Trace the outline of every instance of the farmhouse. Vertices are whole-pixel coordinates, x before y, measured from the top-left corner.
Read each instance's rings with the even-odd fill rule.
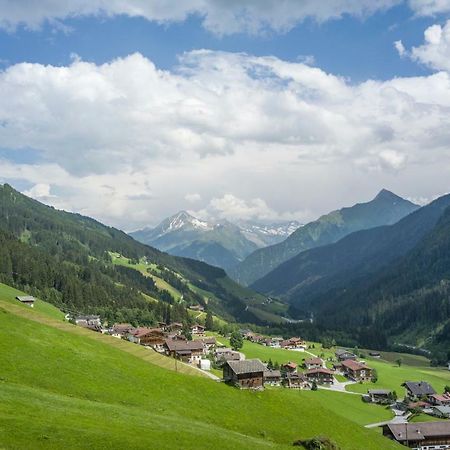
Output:
[[[304,374],[306,378],[309,382],[315,382],[319,384],[334,384],[334,372],[328,369],[324,368],[318,368],[314,369],[307,370]]]
[[[240,352],[234,351],[230,348],[217,348],[214,353],[215,359],[217,363],[228,361],[237,361],[241,360],[242,354]]]
[[[199,340],[188,341],[184,340],[179,340],[166,339],[164,345],[166,354],[173,357],[189,363],[198,365],[204,353],[204,348],[203,343]]]
[[[288,373],[292,373],[297,371],[297,364],[294,362],[289,361],[289,362],[282,365],[283,369]]]
[[[293,350],[297,349],[304,350],[308,348],[307,342],[298,337],[292,337],[292,338],[285,340],[280,343],[280,347],[286,349],[293,349]]]
[[[195,324],[191,326],[191,332],[193,336],[200,336],[200,337],[204,336],[205,331],[205,327],[198,324]]]
[[[450,395],[449,393],[445,393],[441,395],[437,394],[433,394],[428,397],[428,399],[432,405],[439,406],[450,406]]]
[[[189,306],[189,309],[195,311],[202,312],[204,311],[204,307],[201,305],[192,305],[194,306]]]
[[[143,329],[135,334],[135,337],[139,344],[146,346],[150,346],[151,347],[158,352],[164,352],[165,348],[164,343],[165,345],[165,335],[164,331],[160,328],[153,328],[149,329]]]
[[[129,333],[131,333],[135,331],[135,329],[131,324],[127,323],[123,323],[119,324],[115,324],[111,327],[109,331],[112,336],[117,338],[121,338],[126,336]]]
[[[450,406],[434,406],[432,407],[433,415],[438,417],[447,419],[450,418]]]
[[[393,395],[392,391],[383,389],[372,389],[367,391],[370,398],[371,402],[376,403],[380,403],[384,404],[389,403],[394,400],[393,399]]]
[[[202,342],[207,352],[208,352],[215,348],[217,344],[215,337],[207,337],[200,339]]]
[[[264,386],[264,373],[267,369],[259,359],[251,359],[253,360],[235,361],[227,361],[223,368],[223,378],[225,382],[235,385],[243,389],[262,389]]]
[[[436,421],[434,422],[422,422],[402,424],[394,424],[390,423],[383,426],[383,435],[400,443],[414,449],[450,449],[450,421]]]
[[[415,382],[407,381],[401,385],[406,388],[407,393],[407,397],[412,401],[422,400],[423,399],[436,394],[436,392],[430,384],[424,381]]]
[[[313,358],[310,358],[305,360],[304,363],[305,366],[308,370],[313,369],[318,369],[323,367],[324,366],[324,362],[321,358],[317,357]]]
[[[297,372],[293,372],[295,373],[290,373],[286,374],[286,376],[284,380],[284,386],[291,389],[306,389],[310,387],[310,385],[306,376]]]
[[[370,381],[372,374],[372,369],[364,364],[350,359],[351,360],[344,360],[342,363],[342,370],[345,376],[355,381]]]
[[[356,362],[357,356],[354,354],[344,349],[337,349],[335,353],[335,355],[338,361],[353,360],[355,360]]]
[[[17,296],[16,299],[21,302],[21,303],[31,307],[32,309],[34,306],[34,304],[36,300],[33,296]]]
[[[280,384],[281,380],[281,374],[280,370],[276,370],[266,369],[264,372],[264,383],[266,384],[275,385],[275,386]]]

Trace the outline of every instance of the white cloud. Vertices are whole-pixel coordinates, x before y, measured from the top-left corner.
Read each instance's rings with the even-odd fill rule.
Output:
[[[205,29],[218,34],[230,34],[238,32],[245,32],[253,34],[269,29],[279,32],[286,31],[305,19],[310,18],[320,22],[341,17],[346,14],[362,17],[382,9],[388,8],[401,2],[401,0],[336,0],[319,2],[315,0],[226,0],[89,0],[41,0],[37,2],[33,0],[0,0],[0,26],[12,30],[20,24],[35,29],[41,26],[47,20],[61,27],[61,20],[68,18],[93,15],[102,16],[126,15],[132,17],[143,17],[149,20],[164,23],[182,21],[192,15],[201,16]]]
[[[450,12],[450,0],[409,0],[409,4],[412,10],[417,14],[421,16],[432,16],[437,14],[441,14]]]
[[[450,170],[450,74],[444,71],[428,76],[392,79],[384,82],[370,80],[354,85],[341,78],[305,64],[288,62],[276,58],[200,50],[183,55],[175,71],[162,71],[143,55],[135,54],[99,66],[76,59],[67,67],[22,63],[0,72],[0,140],[2,147],[17,151],[34,149],[44,162],[26,165],[3,160],[0,166],[0,181],[18,180],[37,185],[51,185],[51,191],[40,188],[33,193],[56,195],[46,200],[55,206],[81,212],[128,230],[153,223],[194,201],[196,209],[229,217],[237,216],[278,218],[305,215],[311,218],[341,205],[366,200],[383,186],[411,196],[430,196],[445,189]]]
[[[24,194],[30,197],[40,200],[44,200],[48,199],[52,198],[56,197],[50,193],[50,189],[51,189],[50,185],[45,183],[38,183],[33,186],[33,187],[26,191],[24,191]]]
[[[406,50],[401,40],[398,40],[394,42],[394,45],[400,57],[402,57],[406,54]]]
[[[410,54],[411,58],[433,69],[450,71],[450,21],[449,19],[443,27],[437,24],[431,26],[426,29],[424,35],[425,43],[420,46],[412,48]]]

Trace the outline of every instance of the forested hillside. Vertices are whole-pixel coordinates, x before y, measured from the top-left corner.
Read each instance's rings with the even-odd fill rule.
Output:
[[[354,233],[333,244],[305,252],[290,260],[254,285],[257,289],[280,295],[291,304],[291,314],[298,315],[314,313],[315,323],[319,329],[344,335],[363,345],[384,347],[398,343],[432,349],[441,361],[446,360],[445,347],[449,341],[450,296],[449,279],[450,194],[440,198],[392,225]]]
[[[286,261],[307,250],[332,243],[356,231],[394,223],[418,208],[418,206],[386,190],[382,190],[371,202],[358,204],[335,211],[321,217],[317,220],[309,223],[298,229],[284,241],[278,244],[257,250],[250,255],[246,259],[230,272],[231,276],[240,283],[250,285],[260,279]]]
[[[224,271],[201,262],[183,258],[174,257],[137,242],[119,230],[105,226],[94,220],[80,215],[59,211],[44,205],[21,194],[8,185],[0,186],[0,237],[2,244],[0,251],[0,276],[2,280],[19,288],[38,293],[43,298],[63,308],[78,311],[96,311],[111,315],[116,314],[139,315],[143,323],[163,318],[169,304],[175,303],[169,292],[156,287],[152,278],[131,268],[113,265],[111,258],[112,251],[135,262],[142,261],[150,267],[160,265],[184,282],[186,289],[184,304],[206,303],[211,297],[210,308],[227,316],[230,320],[242,314],[251,319],[251,314],[246,311],[247,301],[265,301],[263,297],[237,285],[228,278]],[[184,309],[175,305],[181,316]],[[140,312],[129,312],[137,308]]]

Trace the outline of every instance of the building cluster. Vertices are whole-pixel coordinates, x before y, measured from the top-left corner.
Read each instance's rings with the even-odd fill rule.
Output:
[[[356,356],[344,350],[338,350],[336,353],[336,361],[333,365],[332,369],[326,367],[325,361],[318,357],[311,357],[304,360],[301,368],[294,362],[290,361],[281,365],[279,369],[269,368],[259,360],[235,361],[228,361],[223,368],[223,375],[224,381],[242,388],[262,388],[266,385],[277,386],[283,386],[288,388],[301,389],[310,389],[315,385],[323,385],[328,386],[333,385],[336,381],[335,374],[344,375],[348,380],[364,382],[371,380],[372,374],[372,369],[362,362],[356,361]],[[293,338],[296,340],[300,338]]]
[[[274,348],[279,348],[286,349],[303,351],[308,348],[308,344],[304,339],[297,337],[293,337],[288,339],[284,339],[281,337],[265,337],[248,330],[241,330],[241,333],[244,339],[246,339],[254,343]]]

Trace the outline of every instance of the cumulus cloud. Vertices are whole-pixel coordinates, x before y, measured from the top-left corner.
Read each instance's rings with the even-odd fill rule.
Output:
[[[433,69],[450,71],[450,20],[448,20],[444,26],[437,24],[435,24],[427,28],[424,33],[424,44],[420,46],[411,48],[410,57],[415,60]]]
[[[409,0],[409,2],[411,9],[421,16],[429,16],[446,13],[450,12],[450,0]]]
[[[28,190],[25,191],[24,194],[33,198],[38,199],[49,199],[55,196],[50,193],[50,189],[51,189],[50,185],[45,183],[38,183]]]
[[[31,194],[52,194],[57,196],[47,200],[55,206],[81,212],[129,230],[153,223],[194,201],[195,208],[227,217],[296,218],[306,210],[311,218],[336,207],[367,199],[381,187],[406,189],[410,196],[430,195],[428,183],[433,184],[433,194],[449,175],[450,131],[450,75],[446,70],[427,76],[350,84],[347,80],[300,62],[287,62],[274,57],[256,57],[252,55],[200,50],[183,54],[177,68],[164,72],[142,55],[136,54],[99,65],[75,58],[68,67],[24,63],[14,65],[0,72],[0,143],[13,152],[34,152],[39,156],[33,164],[15,163],[12,157],[0,165],[0,181],[25,180],[33,185],[51,185],[51,189],[37,188]],[[348,188],[353,183],[364,183],[364,188]]]
[[[280,32],[286,31],[305,19],[310,18],[320,22],[341,17],[346,14],[362,17],[379,10],[388,8],[401,2],[401,0],[336,0],[324,2],[313,0],[226,0],[130,0],[68,0],[42,0],[38,2],[31,0],[0,0],[0,26],[12,30],[21,24],[33,29],[39,28],[44,22],[48,21],[59,27],[63,26],[60,22],[67,18],[93,15],[106,17],[117,15],[126,15],[132,17],[141,17],[160,23],[166,23],[182,21],[193,15],[200,17],[206,29],[217,34],[229,34],[240,32],[255,34],[268,29]]]
[[[394,42],[394,46],[398,53],[400,57],[402,57],[406,54],[406,50],[401,40],[398,40]]]

